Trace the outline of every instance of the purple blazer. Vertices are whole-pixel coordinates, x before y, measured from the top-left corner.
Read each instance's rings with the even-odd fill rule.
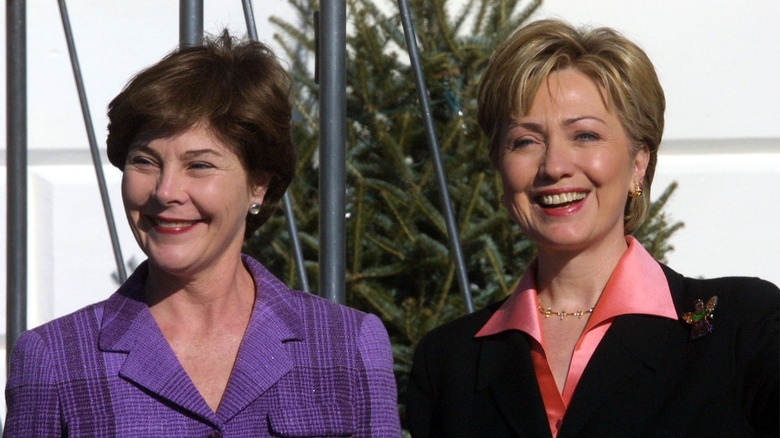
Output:
[[[23,333],[14,346],[6,392],[8,410],[4,437],[294,437],[315,436],[394,437],[401,436],[390,342],[379,318],[333,303],[313,295],[289,289],[250,256],[242,257],[257,286],[256,302],[225,393],[216,414],[207,406],[176,358],[142,299],[142,288],[148,269],[144,262],[111,298]]]

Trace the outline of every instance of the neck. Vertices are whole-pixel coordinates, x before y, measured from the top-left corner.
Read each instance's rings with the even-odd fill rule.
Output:
[[[161,327],[168,324],[185,325],[195,329],[205,329],[222,324],[227,320],[239,320],[250,316],[255,298],[255,286],[251,276],[244,266],[239,255],[232,262],[220,264],[209,269],[189,275],[179,275],[162,271],[151,262],[145,288],[145,298],[155,319]]]
[[[624,237],[620,235],[620,239],[611,239],[578,251],[568,251],[546,248],[540,248],[536,275],[537,289],[545,307],[550,307],[556,310],[561,308],[572,309],[587,309],[595,305],[620,259],[628,247]]]

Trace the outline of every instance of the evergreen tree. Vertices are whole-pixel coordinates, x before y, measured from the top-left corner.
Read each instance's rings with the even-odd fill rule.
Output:
[[[380,315],[391,335],[400,397],[402,403],[414,346],[423,334],[442,323],[465,313],[448,247],[448,238],[427,146],[397,6],[392,0],[348,0],[347,81],[347,305]],[[444,166],[457,221],[475,308],[509,295],[527,263],[535,256],[535,247],[519,230],[500,203],[501,184],[487,157],[487,141],[476,121],[477,84],[494,48],[525,21],[541,1],[471,0],[456,11],[448,0],[410,1]],[[318,257],[318,87],[313,78],[315,0],[289,0],[300,14],[301,24],[272,19],[281,32],[277,38],[287,52],[296,89],[294,104],[298,114],[293,127],[299,155],[296,177],[290,189],[310,283],[317,285]],[[277,214],[247,244],[245,250],[256,257],[289,285],[299,284],[282,213]],[[671,224],[660,210],[675,187],[670,187],[654,206],[647,224],[636,233],[658,260],[670,249],[668,238],[681,224]]]

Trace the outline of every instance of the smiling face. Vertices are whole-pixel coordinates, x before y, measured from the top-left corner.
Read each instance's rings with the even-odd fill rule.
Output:
[[[261,204],[268,184],[250,185],[247,173],[237,155],[217,139],[204,126],[195,126],[181,133],[167,137],[157,138],[131,147],[124,167],[122,183],[122,195],[129,224],[140,247],[149,258],[152,265],[170,274],[185,276],[194,275],[209,268],[218,268],[223,262],[234,262],[240,255],[248,208],[254,203]]]
[[[642,181],[649,157],[647,149],[643,147],[637,152],[614,112],[606,107],[601,90],[593,80],[577,70],[569,68],[555,71],[542,83],[527,114],[514,119],[502,139],[499,167],[504,187],[503,201],[511,216],[529,238],[537,243],[540,249],[579,251],[605,243],[624,242],[624,211],[628,193],[633,190],[633,181]]]

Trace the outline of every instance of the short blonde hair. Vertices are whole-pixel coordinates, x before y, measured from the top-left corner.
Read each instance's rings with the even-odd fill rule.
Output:
[[[625,234],[631,233],[643,222],[649,209],[649,196],[664,125],[665,98],[653,65],[643,50],[611,28],[577,29],[566,23],[555,20],[541,20],[520,28],[499,46],[493,55],[480,82],[478,108],[478,122],[489,139],[490,159],[494,166],[498,166],[501,157],[501,139],[513,116],[527,114],[541,84],[553,71],[569,68],[574,68],[592,79],[603,89],[607,106],[613,109],[635,147],[634,154],[646,145],[651,155],[643,181],[644,195],[638,199],[627,197],[624,219]]]

